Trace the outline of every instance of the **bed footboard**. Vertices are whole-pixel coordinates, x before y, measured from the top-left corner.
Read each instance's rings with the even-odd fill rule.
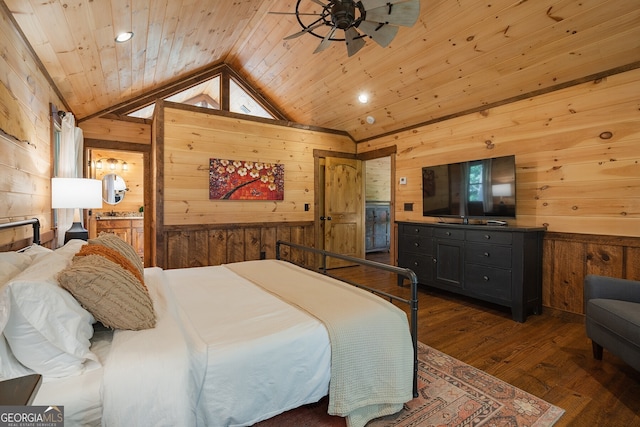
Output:
[[[276,259],[281,260],[281,246],[287,246],[299,250],[310,252],[321,256],[321,266],[318,272],[374,293],[382,297],[408,305],[410,313],[410,330],[413,346],[413,354],[414,358],[413,363],[413,396],[417,398],[418,394],[417,376],[418,370],[417,343],[417,331],[418,323],[417,319],[418,311],[418,299],[417,290],[418,280],[416,274],[411,270],[364,259],[348,256],[284,241],[276,241]],[[397,274],[400,277],[407,278],[410,283],[410,299],[407,299],[338,277],[331,274],[326,267],[327,263],[327,258],[334,258],[346,261],[362,266],[366,266]],[[308,266],[300,265],[302,267],[309,268]]]

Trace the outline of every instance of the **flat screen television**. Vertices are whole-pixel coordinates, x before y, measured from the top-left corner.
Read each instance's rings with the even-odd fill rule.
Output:
[[[423,216],[462,218],[465,224],[470,219],[482,218],[487,219],[516,218],[516,184],[515,155],[505,156],[432,166],[422,167],[423,201]]]

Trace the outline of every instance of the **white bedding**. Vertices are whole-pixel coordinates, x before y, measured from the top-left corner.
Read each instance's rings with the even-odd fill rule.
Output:
[[[316,402],[328,393],[331,374],[331,345],[325,325],[305,311],[287,303],[224,266],[215,266],[164,271],[158,268],[145,268],[145,283],[151,295],[157,317],[156,328],[139,331],[116,330],[112,335],[95,336],[92,349],[99,357],[103,367],[79,376],[44,383],[34,404],[65,406],[65,421],[67,426],[103,426],[143,425],[148,426],[248,426],[304,404]]]
[[[65,416],[65,425],[69,427],[80,426],[87,427],[100,426],[102,414],[102,400],[101,393],[103,369],[98,368],[83,374],[64,378],[44,380],[32,404],[42,406],[57,405],[64,406]],[[101,363],[105,362],[108,356],[113,334],[111,330],[104,330],[94,334],[92,340],[91,351],[98,356]]]
[[[104,366],[104,403],[103,426],[135,425],[180,426],[234,426],[249,425],[305,403],[315,402],[327,394],[330,375],[330,347],[326,330],[318,320],[265,292],[221,266],[164,271],[154,268],[145,270],[145,279],[153,295],[158,317],[157,328],[143,331],[116,331],[109,356]]]
[[[181,312],[184,322],[192,332],[190,345],[198,351],[204,373],[202,387],[197,403],[198,425],[208,426],[219,425],[232,426],[249,425],[300,405],[317,401],[328,393],[331,353],[328,335],[322,323],[301,310],[293,307],[245,280],[223,266],[166,271],[175,300],[180,307],[188,307],[192,310]]]

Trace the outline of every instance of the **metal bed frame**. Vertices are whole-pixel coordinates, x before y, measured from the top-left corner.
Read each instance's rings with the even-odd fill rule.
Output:
[[[40,244],[40,222],[36,217],[31,219],[25,220],[7,223],[0,224],[0,230],[8,229],[28,225],[32,225],[33,229],[33,244]]]
[[[324,275],[337,279],[389,299],[391,301],[395,301],[409,305],[410,310],[410,331],[412,339],[414,360],[413,361],[413,396],[418,397],[417,377],[418,369],[417,344],[417,326],[418,304],[417,288],[418,282],[417,276],[412,270],[389,265],[364,259],[358,258],[300,245],[293,243],[280,240],[276,242],[276,259],[281,260],[281,246],[287,246],[298,250],[310,252],[321,256],[321,264],[319,272]],[[381,270],[397,274],[399,276],[409,279],[411,288],[411,295],[410,299],[403,298],[357,283],[343,279],[330,273],[327,268],[327,257],[339,259],[363,266],[367,266]],[[32,219],[0,224],[0,230],[10,229],[22,226],[31,225],[33,229],[33,244],[40,244],[40,221],[36,218]],[[308,266],[300,265],[300,266],[312,270]],[[286,261],[299,265],[291,260]]]
[[[310,252],[321,256],[321,264],[319,270],[321,274],[337,279],[389,299],[391,301],[395,301],[409,305],[410,310],[410,330],[412,339],[414,360],[413,387],[413,396],[418,398],[417,373],[418,375],[417,332],[418,324],[417,320],[418,312],[418,295],[417,291],[418,281],[416,274],[411,269],[398,267],[364,259],[354,257],[330,252],[289,242],[278,240],[276,243],[276,259],[281,260],[281,246],[287,246],[299,250]],[[410,299],[403,298],[357,283],[347,280],[331,274],[327,268],[327,258],[334,258],[350,262],[363,266],[367,266],[397,274],[399,277],[403,277],[409,279],[411,288],[411,295]],[[313,271],[310,267],[293,262],[292,260],[286,259],[287,261]]]

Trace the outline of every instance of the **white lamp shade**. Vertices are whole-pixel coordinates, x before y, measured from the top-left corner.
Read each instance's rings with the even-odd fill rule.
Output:
[[[82,209],[95,208],[102,208],[102,184],[101,180],[80,178],[52,178],[52,208],[78,208]]]

